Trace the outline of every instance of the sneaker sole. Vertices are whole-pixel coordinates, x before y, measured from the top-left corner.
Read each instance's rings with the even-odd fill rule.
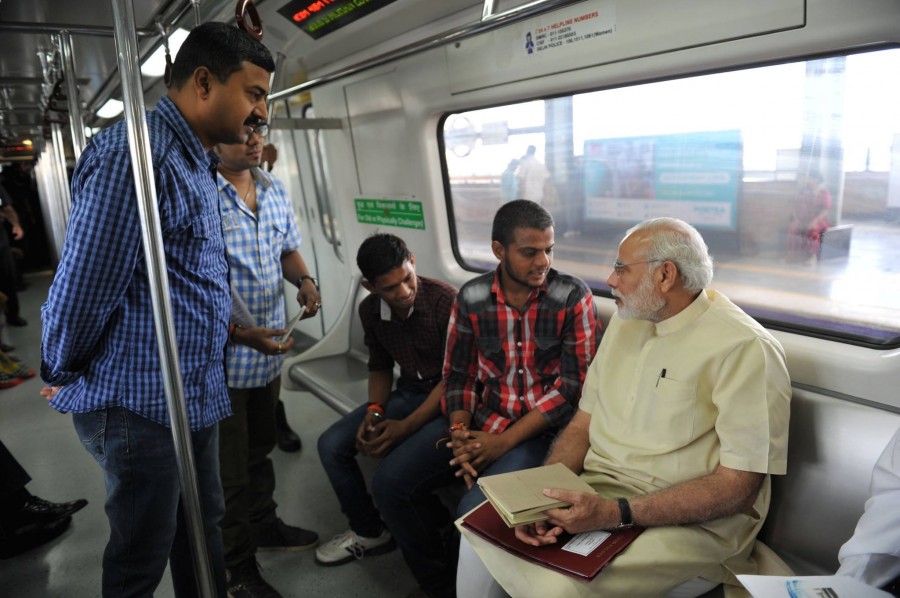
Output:
[[[384,544],[368,550],[365,550],[360,558],[364,558],[368,556],[376,556],[393,551],[396,547],[396,543],[393,538]],[[319,566],[330,567],[337,566],[352,562],[360,559],[351,554],[348,555],[348,556],[342,559],[328,562],[319,560],[317,555],[315,561]]]

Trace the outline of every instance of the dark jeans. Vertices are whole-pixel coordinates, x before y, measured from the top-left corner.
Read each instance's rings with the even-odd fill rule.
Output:
[[[527,440],[505,454],[480,473],[481,477],[536,467],[543,464],[555,435],[545,434],[540,436]],[[487,499],[477,484],[473,488],[467,491],[460,501],[457,510],[457,518],[465,514]]]
[[[6,315],[11,318],[19,317],[20,309],[16,286],[17,282],[17,267],[10,247],[8,244],[4,246],[0,244],[0,291],[7,296],[7,301],[5,311]]]
[[[21,522],[17,520],[19,511],[28,496],[25,486],[31,481],[30,477],[2,442],[0,442],[0,542],[6,542],[6,534],[11,534]]]
[[[0,440],[0,500],[19,494],[24,487],[31,481],[31,478],[3,443]]]
[[[350,529],[361,536],[374,537],[380,534],[384,526],[378,511],[371,496],[368,491],[366,482],[356,459],[358,453],[355,443],[355,437],[358,429],[366,415],[367,405],[363,404],[330,426],[318,439],[318,451],[321,462],[340,503],[342,511],[348,519]],[[386,417],[395,420],[404,419],[423,403],[428,394],[399,389],[392,392],[386,408]],[[386,458],[378,467],[382,468],[393,462]],[[391,454],[406,446],[408,439],[399,447],[395,447]],[[405,449],[399,454],[407,453]]]
[[[178,598],[198,596],[187,525],[182,508],[180,493],[180,478],[170,429],[122,408],[109,408],[72,416],[75,428],[87,451],[98,461],[104,472],[107,494],[105,508],[110,527],[110,538],[103,556],[103,597],[152,597],[169,561],[175,593]],[[191,438],[207,548],[214,575],[218,597],[226,596],[224,565],[221,536],[218,525],[224,511],[218,460],[218,427],[211,427],[192,432]]]
[[[396,449],[377,470],[372,483],[374,495],[384,521],[402,550],[404,558],[420,585],[439,596],[455,586],[458,545],[446,532],[453,532],[449,515],[432,491],[455,482],[455,469],[449,465],[453,453],[446,447],[449,423],[443,416],[433,421],[406,440],[402,446],[403,450],[390,464],[386,461],[395,455]],[[537,466],[543,462],[551,441],[551,436],[542,436],[527,441],[514,448],[484,470],[480,475],[488,475]],[[477,484],[464,494],[458,506],[458,513],[465,513],[485,499]]]
[[[253,556],[256,551],[255,532],[275,523],[276,504],[273,497],[275,486],[274,468],[269,456],[276,443],[275,410],[281,387],[280,376],[264,387],[248,389],[228,388],[234,414],[219,422],[219,451],[221,478],[225,502],[225,515],[221,523],[226,567],[233,567]]]

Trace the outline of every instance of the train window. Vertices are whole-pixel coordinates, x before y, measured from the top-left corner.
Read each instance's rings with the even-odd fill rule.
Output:
[[[584,277],[599,294],[609,294],[606,279],[626,228],[648,217],[674,216],[692,223],[703,233],[717,264],[713,285],[771,327],[877,347],[900,347],[900,267],[895,256],[900,255],[900,115],[893,100],[900,94],[900,83],[889,74],[900,70],[900,49],[878,50],[630,86],[449,114],[441,121],[444,167],[457,259],[469,270],[484,270],[496,267],[489,245],[491,218],[501,203],[517,197],[539,201],[553,213],[556,223],[556,266]]]

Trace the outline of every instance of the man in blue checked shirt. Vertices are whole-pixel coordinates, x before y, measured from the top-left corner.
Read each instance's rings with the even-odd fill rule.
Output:
[[[180,504],[180,485],[161,374],[126,126],[120,122],[94,137],[77,163],[72,182],[72,208],[60,264],[42,312],[42,378],[49,386],[40,391],[59,412],[72,412],[77,434],[104,470],[107,493],[105,508],[111,529],[103,559],[103,596],[152,596],[169,561],[176,596],[195,595],[196,587],[187,530]],[[216,143],[240,143],[267,117],[266,98],[274,62],[268,50],[248,34],[222,23],[205,23],[189,34],[174,62],[168,94],[146,115],[171,301],[207,545],[219,596],[227,595],[222,540],[218,525],[225,509],[219,477],[217,423],[232,413],[225,380],[224,351],[228,339],[231,299],[212,148]],[[278,332],[259,328],[234,335],[241,342],[273,347],[277,344],[267,336]]]
[[[226,566],[229,573],[229,592],[236,596],[280,596],[260,575],[255,556],[257,550],[304,550],[317,546],[318,536],[314,532],[286,524],[277,517],[274,498],[275,474],[269,455],[276,445],[276,409],[281,387],[281,370],[284,351],[294,343],[289,337],[283,346],[276,346],[274,351],[259,351],[243,345],[229,345],[226,354],[227,379],[233,414],[220,422],[220,468],[225,500],[225,515],[222,522]],[[285,328],[283,278],[299,287],[297,300],[305,309],[304,317],[314,316],[322,305],[318,288],[298,250],[301,239],[290,200],[282,183],[259,168],[267,125],[262,124],[241,144],[218,144],[215,149],[222,161],[218,166],[218,184],[223,225],[233,288],[242,299],[255,323],[268,328]]]

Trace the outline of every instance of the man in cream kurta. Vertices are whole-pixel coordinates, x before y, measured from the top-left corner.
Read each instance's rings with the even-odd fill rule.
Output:
[[[702,238],[692,227],[675,219],[656,219],[634,227],[620,245],[619,256],[609,282],[618,306],[587,375],[578,414],[560,437],[546,462],[562,462],[584,477],[594,488],[598,496],[555,490],[545,492],[574,504],[570,509],[551,510],[549,521],[517,529],[517,537],[534,545],[554,543],[558,533],[617,528],[629,518],[648,529],[591,582],[585,583],[520,560],[466,533],[466,538],[499,584],[513,596],[660,596],[699,577],[709,582],[702,590],[721,582],[736,584],[733,574],[757,572],[750,554],[770,503],[770,474],[785,474],[789,415],[790,383],[780,343],[722,294],[706,289],[712,277],[712,264]],[[472,594],[459,583],[460,598]]]

